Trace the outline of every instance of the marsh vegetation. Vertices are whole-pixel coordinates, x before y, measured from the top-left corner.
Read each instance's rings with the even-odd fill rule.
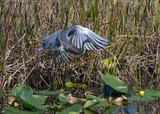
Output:
[[[131,1],[123,0],[85,0],[87,1],[79,0],[12,0],[1,0],[0,11],[0,79],[0,93],[4,94],[0,98],[0,106],[2,111],[6,105],[8,107],[7,100],[10,95],[11,97],[11,90],[21,81],[23,85],[28,85],[34,90],[48,90],[53,91],[63,89],[70,92],[73,96],[80,97],[84,97],[84,93],[87,91],[97,93],[94,95],[103,99],[104,85],[104,81],[102,78],[103,75],[111,74],[123,81],[124,83],[132,86],[132,94],[136,95],[136,92],[150,88],[155,90],[159,90],[160,68],[160,9],[159,0],[129,0]],[[109,44],[105,49],[97,51],[86,51],[82,56],[75,56],[68,62],[64,64],[54,62],[54,53],[47,51],[39,53],[38,54],[37,49],[40,45],[42,40],[44,40],[42,33],[52,34],[54,32],[60,29],[63,31],[72,26],[77,24],[85,26],[101,36],[110,40]],[[58,101],[53,97],[49,97],[46,104],[53,105]],[[64,85],[68,82],[71,82],[76,85],[69,88]],[[159,111],[159,99],[157,98],[157,102],[155,106]],[[37,59],[37,54],[39,55]]]

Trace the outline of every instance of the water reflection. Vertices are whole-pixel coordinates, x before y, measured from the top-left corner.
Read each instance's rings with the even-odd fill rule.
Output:
[[[158,113],[159,109],[159,106],[156,106],[157,102],[156,101],[146,102],[148,101],[144,102],[137,102],[131,101],[127,104],[119,107],[116,107],[118,108],[114,110],[116,110],[115,113],[123,113],[121,114],[125,113],[130,114],[141,113],[139,114],[143,113],[141,114],[148,113],[146,114],[150,113],[148,114]],[[111,87],[107,85],[104,85],[104,97],[108,99],[111,95],[112,98],[116,98],[121,96],[123,96],[121,95],[125,93],[121,93],[116,91]],[[132,94],[130,93],[128,93],[124,95],[128,96],[132,96]],[[106,109],[107,110],[111,108],[113,107],[111,107],[109,108],[107,109],[108,108],[103,108],[105,109],[105,113],[106,111],[107,113]]]
[[[145,113],[149,114],[152,113],[150,114],[156,113],[156,109],[154,105],[155,104],[147,104],[135,102],[136,103],[130,103],[126,105],[121,106],[116,112],[120,113],[118,112],[124,113],[133,114],[137,113],[144,114]]]

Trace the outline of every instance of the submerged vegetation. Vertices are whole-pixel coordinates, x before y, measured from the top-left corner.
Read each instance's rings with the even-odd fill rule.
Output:
[[[14,96],[19,102],[30,108],[35,109],[41,113],[41,111],[47,108],[49,111],[53,110],[65,112],[74,109],[78,112],[82,109],[82,105],[78,104],[71,106],[64,111],[62,106],[52,105],[58,102],[54,96],[47,96],[49,97],[39,96],[42,100],[31,106],[28,101],[35,98],[33,94],[33,90],[47,90],[45,91],[35,91],[35,94],[43,94],[49,92],[47,95],[60,94],[68,95],[70,93],[78,98],[85,97],[90,100],[85,101],[85,107],[90,108],[90,103],[94,107],[102,106],[102,104],[109,105],[103,100],[99,98],[103,98],[104,86],[106,84],[110,86],[115,90],[126,94],[127,91],[135,96],[129,96],[129,100],[141,101],[158,100],[159,95],[159,91],[160,84],[159,82],[160,76],[160,9],[159,0],[132,0],[128,1],[108,0],[53,0],[7,0],[1,0],[0,11],[0,82],[0,106],[2,110],[13,111],[19,111],[25,107],[20,106],[19,108],[7,107],[11,104],[7,104],[10,96]],[[60,29],[64,30],[72,26],[77,24],[85,26],[105,38],[109,39],[110,43],[106,49],[97,51],[86,51],[86,53],[80,56],[75,56],[70,62],[63,64],[58,63],[56,65],[53,58],[54,57],[54,53],[47,51],[38,54],[37,49],[40,45],[43,38],[42,33],[46,33],[50,34]],[[23,100],[14,94],[16,87],[20,87],[21,92],[26,92],[26,90],[31,92],[31,97],[27,99]],[[112,81],[106,81],[106,78],[110,80],[123,80],[118,83],[118,85],[112,85]],[[58,96],[58,100],[67,102],[63,96]],[[84,95],[85,92],[95,93],[94,96],[88,95]],[[60,91],[55,91],[58,93],[53,93],[51,91],[64,89],[64,92]],[[94,98],[99,102],[94,106]],[[40,108],[44,101],[46,105]],[[118,106],[111,107],[117,110]],[[64,106],[65,106],[65,103],[60,103]],[[112,108],[108,110],[115,111]],[[115,78],[109,76],[113,76],[114,74]],[[103,77],[107,75],[108,77]]]

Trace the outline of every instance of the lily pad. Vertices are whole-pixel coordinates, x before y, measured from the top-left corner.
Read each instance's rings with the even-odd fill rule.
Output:
[[[143,97],[140,95],[135,95],[137,96],[132,96],[128,98],[128,99],[136,101],[150,101],[155,99],[155,98],[150,96],[144,95]]]
[[[23,87],[22,82],[18,82],[18,86],[17,87],[12,89],[12,96],[19,97],[20,97],[22,90],[23,92],[24,86]]]
[[[92,99],[93,101],[99,103],[97,102],[101,103],[99,102],[103,103],[107,103],[106,102],[95,96],[88,94],[86,94],[86,96],[88,99]]]
[[[108,103],[97,97],[89,94],[86,94],[87,99],[90,99],[85,103],[83,108],[91,108],[107,105],[105,104],[109,104]]]
[[[97,114],[97,112],[95,112],[92,110],[87,109],[83,109],[84,114]]]
[[[117,91],[119,92],[126,93],[128,92],[128,87],[126,86],[125,85],[120,79],[115,77],[116,76],[110,75],[105,75],[101,77],[103,78],[102,79],[106,82],[104,83],[108,85]]]
[[[52,105],[54,106],[50,105],[46,105],[42,107],[42,108],[46,107],[44,108],[47,109],[47,110],[57,112],[58,111],[62,111],[64,107],[59,105]],[[39,108],[40,108],[40,107],[39,106]]]
[[[37,112],[31,111],[22,111],[16,108],[12,107],[5,107],[3,108],[7,110],[6,111],[2,111],[2,113],[9,114],[44,114],[44,112],[42,111],[35,111]]]
[[[144,92],[144,96],[141,96],[139,93],[138,95],[129,97],[130,100],[141,101],[150,101],[155,99],[155,97],[159,97],[160,95],[160,91],[157,91],[153,89],[146,89]]]
[[[116,111],[119,107],[120,109],[120,106],[118,105],[111,105],[111,107],[107,107],[105,111],[104,110],[103,114],[109,114]]]
[[[88,108],[98,103],[96,102],[93,101],[93,100],[89,100],[84,104],[83,108]]]
[[[105,106],[109,105],[108,104],[107,102],[101,102],[96,104],[95,104],[89,107],[90,108],[95,108]]]
[[[67,108],[61,112],[57,112],[56,114],[63,114],[76,113],[80,113],[82,110],[82,105],[78,104],[74,104],[76,105],[72,105],[72,106]]]
[[[4,107],[4,109],[5,109],[12,112],[17,113],[15,112],[20,112],[20,110],[16,108],[12,107]]]
[[[27,86],[23,86],[20,82],[19,85],[15,88],[12,89],[12,96],[13,96],[18,100],[24,104],[26,106],[31,109],[35,108],[38,109],[38,107],[42,107],[42,105],[45,101],[47,97],[48,96],[37,95],[33,95],[33,91],[31,87]]]
[[[157,91],[153,89],[146,89],[145,92],[146,95],[154,97],[159,97],[160,95],[160,91]]]
[[[28,86],[27,85],[21,93],[20,97],[25,103],[26,104],[27,103],[30,107],[34,106],[32,107],[37,107],[41,106],[41,103],[42,105],[45,101],[47,97],[48,96],[34,95],[33,96],[33,91],[31,87]]]
[[[68,97],[64,95],[63,96],[62,94],[58,96],[58,98],[61,102],[68,103]]]

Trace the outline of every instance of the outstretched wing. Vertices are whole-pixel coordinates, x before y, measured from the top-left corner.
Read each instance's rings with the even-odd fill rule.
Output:
[[[55,50],[56,42],[56,40],[61,33],[61,30],[59,30],[55,32],[51,35],[49,37],[47,34],[43,33],[43,36],[47,39],[44,40],[40,46],[37,51],[40,51],[48,49],[51,50]]]
[[[61,30],[59,30],[55,32],[51,35],[49,37],[47,34],[43,33],[43,36],[46,38],[42,43],[38,49],[38,51],[46,50],[49,49],[50,51],[54,51],[56,55],[57,56],[59,61],[61,62],[65,62],[70,61],[68,60],[72,58],[69,56],[73,56],[71,54],[66,52],[63,45],[61,43],[59,39],[59,37],[61,34]]]
[[[87,28],[80,25],[75,25],[70,28],[66,30],[62,33],[62,38],[65,37],[78,48],[82,48],[82,45],[85,40],[89,38],[92,40],[93,40],[94,44],[88,43],[85,45],[88,50],[93,49],[91,50],[95,49],[96,50],[100,48],[105,48],[108,43],[106,42],[110,41],[104,38],[92,31]]]

